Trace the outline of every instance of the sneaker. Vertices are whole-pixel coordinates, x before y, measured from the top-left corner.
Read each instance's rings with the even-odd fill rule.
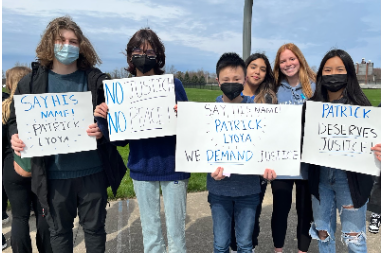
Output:
[[[374,233],[378,233],[379,231],[380,225],[381,223],[381,219],[379,214],[373,213],[371,215],[369,228],[369,232]]]
[[[237,253],[237,251],[235,251],[231,250],[231,253]],[[255,253],[255,248],[253,248],[252,251],[252,253]]]
[[[6,240],[4,234],[2,234],[2,250],[3,250],[8,247],[7,246]]]
[[[9,220],[9,217],[6,212],[3,212],[2,215],[2,224],[6,224]]]

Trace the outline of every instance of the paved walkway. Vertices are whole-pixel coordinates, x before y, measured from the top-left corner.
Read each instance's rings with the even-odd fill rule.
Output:
[[[141,228],[140,223],[138,205],[135,199],[112,201],[108,207],[106,227],[107,235],[106,252],[115,253],[138,253],[143,252]],[[207,200],[207,192],[188,193],[186,228],[186,237],[187,249],[189,253],[209,253],[213,252],[213,245],[212,222],[210,210]],[[259,238],[260,245],[257,248],[256,252],[273,252],[273,247],[270,227],[270,223],[272,210],[272,197],[270,185],[266,191],[261,218],[261,232]],[[295,199],[289,217],[289,222],[288,231],[285,244],[285,253],[296,252],[297,242],[294,236],[295,232],[296,220]],[[74,252],[86,252],[83,233],[76,218],[74,232]],[[368,253],[375,253],[381,252],[381,233],[373,234],[367,232]],[[338,218],[338,233],[336,234],[337,244],[337,252],[348,252],[340,241],[340,232],[339,234],[340,222]],[[10,223],[3,225],[3,230],[9,245],[10,229]],[[35,220],[33,216],[30,220],[31,232],[31,238],[35,238]],[[313,240],[310,247],[309,252],[318,252],[317,242]],[[11,248],[9,246],[3,253],[12,253]],[[166,231],[164,222],[163,224],[163,231]],[[162,220],[164,221],[164,214],[162,211]],[[33,252],[37,252],[36,247]],[[368,211],[368,218],[370,214]]]

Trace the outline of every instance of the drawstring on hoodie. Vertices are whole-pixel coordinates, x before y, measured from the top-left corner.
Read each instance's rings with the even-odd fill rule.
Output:
[[[289,85],[287,85],[283,83],[280,84],[286,88],[290,89],[292,93],[293,98],[296,100],[301,100],[301,99],[305,100],[305,98],[303,94],[302,93],[302,98],[300,93],[295,92],[299,90],[303,88],[301,87],[299,87],[295,89],[293,88]]]

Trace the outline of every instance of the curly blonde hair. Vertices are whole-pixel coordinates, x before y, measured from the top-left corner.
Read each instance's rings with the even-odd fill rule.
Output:
[[[23,66],[18,66],[10,69],[6,71],[6,87],[10,93],[10,97],[3,101],[2,104],[2,123],[4,126],[7,122],[10,116],[10,106],[13,100],[13,96],[17,87],[18,82],[26,75],[30,73],[31,73],[31,69],[27,67]]]
[[[311,88],[310,81],[315,83],[316,79],[316,75],[314,71],[310,68],[308,64],[299,48],[293,43],[288,43],[281,46],[278,51],[275,59],[274,66],[274,70],[273,70],[277,86],[277,89],[281,85],[281,81],[285,78],[285,75],[281,72],[279,64],[280,58],[281,53],[287,49],[293,52],[296,56],[299,61],[300,65],[299,74],[299,80],[302,86],[302,90],[304,94],[307,98],[311,98],[314,93]]]
[[[71,30],[74,32],[78,39],[80,52],[79,57],[77,61],[77,68],[84,70],[93,67],[97,64],[101,64],[102,63],[99,57],[90,42],[83,34],[79,26],[68,16],[65,16],[56,18],[49,23],[36,50],[36,55],[37,59],[41,65],[45,67],[51,69],[52,67],[54,57],[55,59],[54,50],[54,45],[56,40],[60,35],[60,30],[64,29]]]

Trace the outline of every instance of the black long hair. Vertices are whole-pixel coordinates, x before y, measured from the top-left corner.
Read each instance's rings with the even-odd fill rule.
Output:
[[[264,103],[266,102],[265,97],[267,95],[271,97],[272,101],[272,103],[277,103],[276,90],[276,82],[274,76],[274,74],[268,59],[266,55],[261,53],[254,53],[247,58],[245,62],[246,69],[250,64],[251,62],[260,58],[264,60],[266,67],[266,75],[264,80],[259,86],[257,90],[257,94],[254,100],[257,103]]]
[[[317,73],[316,90],[312,99],[315,101],[328,102],[328,92],[326,88],[322,86],[322,73],[325,63],[331,58],[338,56],[342,61],[346,69],[347,73],[347,85],[342,93],[343,97],[347,100],[346,104],[351,104],[365,106],[371,106],[371,104],[363,92],[358,82],[354,65],[353,61],[350,55],[346,51],[339,49],[333,49],[326,53],[326,54],[322,60],[319,69]]]

